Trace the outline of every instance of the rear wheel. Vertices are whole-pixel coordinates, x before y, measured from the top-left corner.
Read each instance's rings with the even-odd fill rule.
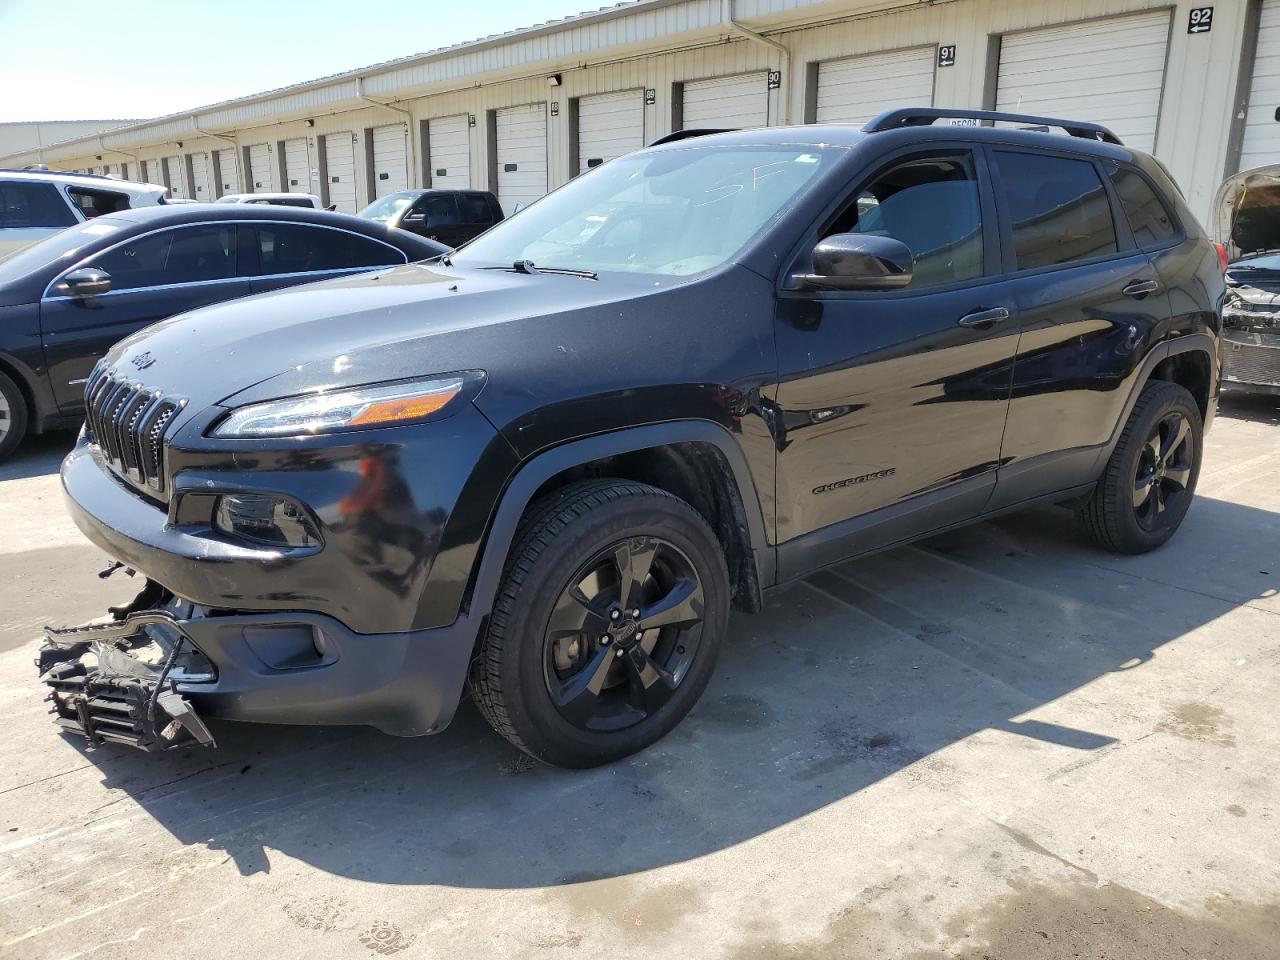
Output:
[[[1081,507],[1079,516],[1085,529],[1100,546],[1121,553],[1135,554],[1150,551],[1166,542],[1179,527],[1192,499],[1200,470],[1203,426],[1199,408],[1190,393],[1178,384],[1155,380],[1145,386],[1094,493]]]
[[[626,481],[591,481],[566,487],[535,506],[517,536],[485,637],[468,679],[472,696],[489,723],[517,747],[544,761],[566,767],[591,767],[634,753],[665,735],[692,708],[710,677],[728,616],[728,580],[721,546],[704,519],[685,502],[657,488]]]
[[[16,449],[26,432],[28,415],[25,399],[16,384],[5,373],[0,372],[0,460],[4,460]]]

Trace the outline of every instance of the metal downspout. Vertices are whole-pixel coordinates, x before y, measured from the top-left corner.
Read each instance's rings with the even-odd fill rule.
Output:
[[[198,136],[208,137],[231,144],[238,188],[241,192],[245,191],[246,180],[241,169],[242,165],[241,151],[238,143],[235,139],[200,129],[197,116],[193,113],[190,117],[193,129]],[[221,196],[221,182],[215,185],[215,199]],[[213,158],[209,158],[211,164]]]
[[[779,110],[778,125],[787,125],[789,121],[789,95],[791,52],[784,44],[764,36],[744,26],[735,19],[733,9],[733,0],[721,0],[722,20],[732,31],[749,40],[777,51],[780,56],[780,71],[785,85],[779,90]]]
[[[405,119],[407,138],[407,148],[409,171],[409,183],[412,188],[416,184],[419,173],[417,166],[417,153],[415,145],[413,126],[413,114],[407,109],[395,106],[375,100],[365,95],[363,89],[363,78],[358,76],[355,80],[357,98],[372,105],[384,108],[403,115]]]

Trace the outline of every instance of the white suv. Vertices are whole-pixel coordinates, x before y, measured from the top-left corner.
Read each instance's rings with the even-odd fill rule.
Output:
[[[154,205],[164,202],[165,186],[130,182],[104,176],[36,170],[16,170],[0,169],[0,257],[75,224],[101,215],[135,207]]]

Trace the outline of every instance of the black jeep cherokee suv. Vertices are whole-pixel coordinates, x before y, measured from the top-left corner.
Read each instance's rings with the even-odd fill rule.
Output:
[[[450,722],[465,685],[493,727],[531,755],[561,766],[597,765],[650,745],[684,717],[708,682],[733,609],[758,611],[764,590],[843,560],[1032,503],[1073,501],[1087,530],[1103,547],[1136,554],[1166,542],[1191,502],[1219,383],[1218,335],[1224,286],[1219,257],[1160,164],[1090,124],[968,112],[963,119],[1061,126],[1070,136],[1003,126],[932,125],[951,111],[898,110],[855,128],[786,127],[674,139],[596,168],[442,259],[237,301],[173,318],[119,343],[87,384],[88,425],[61,470],[69,509],[88,537],[149,582],[112,623],[50,632],[39,663],[60,723],[91,738],[157,749],[211,738],[201,716],[288,723],[368,724],[398,736],[434,733]]]

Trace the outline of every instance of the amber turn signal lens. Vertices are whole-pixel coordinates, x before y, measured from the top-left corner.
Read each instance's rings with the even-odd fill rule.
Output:
[[[452,391],[431,393],[427,395],[383,401],[371,404],[349,421],[349,426],[373,426],[423,418],[441,409],[460,392],[460,388]]]

